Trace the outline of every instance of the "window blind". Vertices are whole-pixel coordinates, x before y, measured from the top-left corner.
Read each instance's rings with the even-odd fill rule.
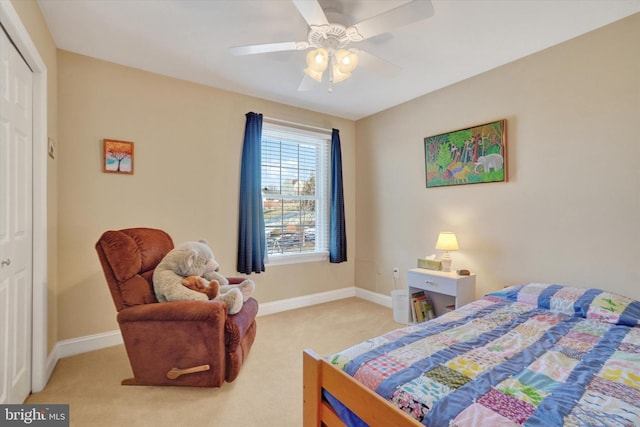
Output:
[[[328,198],[329,136],[316,132],[264,122],[262,134],[262,186],[267,248],[269,255],[288,255],[323,252],[328,252]]]

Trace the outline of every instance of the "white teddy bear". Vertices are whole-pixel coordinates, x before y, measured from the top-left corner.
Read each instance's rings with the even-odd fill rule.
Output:
[[[168,253],[157,266],[153,275],[154,292],[159,302],[190,300],[208,300],[210,296],[215,295],[212,299],[223,301],[227,306],[228,314],[235,314],[241,310],[243,303],[254,293],[255,285],[252,280],[247,279],[238,284],[229,284],[228,279],[219,273],[219,265],[216,261],[213,254],[206,241],[202,240],[197,242],[188,242],[178,245]],[[219,287],[218,292],[195,291],[193,286],[188,286],[186,282],[194,276],[205,279],[199,279],[205,286],[214,288],[217,283]],[[197,288],[202,288],[202,284]]]

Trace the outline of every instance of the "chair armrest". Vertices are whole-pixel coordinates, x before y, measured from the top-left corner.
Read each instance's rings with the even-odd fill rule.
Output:
[[[234,315],[230,315],[226,320],[225,325],[225,343],[229,352],[235,351],[235,349],[254,322],[258,311],[258,302],[253,298],[249,298],[244,304],[240,312]]]
[[[124,309],[118,313],[117,319],[119,323],[127,322],[148,321],[206,321],[218,319],[223,323],[226,316],[226,307],[224,303],[220,301],[176,301],[172,302],[165,302],[140,305]]]

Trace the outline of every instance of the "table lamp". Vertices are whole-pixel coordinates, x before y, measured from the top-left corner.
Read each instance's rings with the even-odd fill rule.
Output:
[[[442,271],[449,272],[451,271],[451,266],[452,260],[450,255],[448,251],[453,251],[459,249],[456,237],[454,233],[450,232],[441,232],[438,237],[436,245],[436,249],[445,251],[442,260]]]

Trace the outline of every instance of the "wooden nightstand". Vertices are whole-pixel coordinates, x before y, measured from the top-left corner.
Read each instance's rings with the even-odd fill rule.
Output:
[[[472,274],[468,276],[461,276],[454,272],[443,272],[418,268],[414,268],[407,271],[407,280],[409,296],[409,304],[411,304],[411,295],[415,292],[422,290],[432,299],[436,316],[443,314],[447,306],[454,305],[456,309],[475,300],[475,287],[476,275]],[[411,313],[411,307],[409,307],[409,313]]]

